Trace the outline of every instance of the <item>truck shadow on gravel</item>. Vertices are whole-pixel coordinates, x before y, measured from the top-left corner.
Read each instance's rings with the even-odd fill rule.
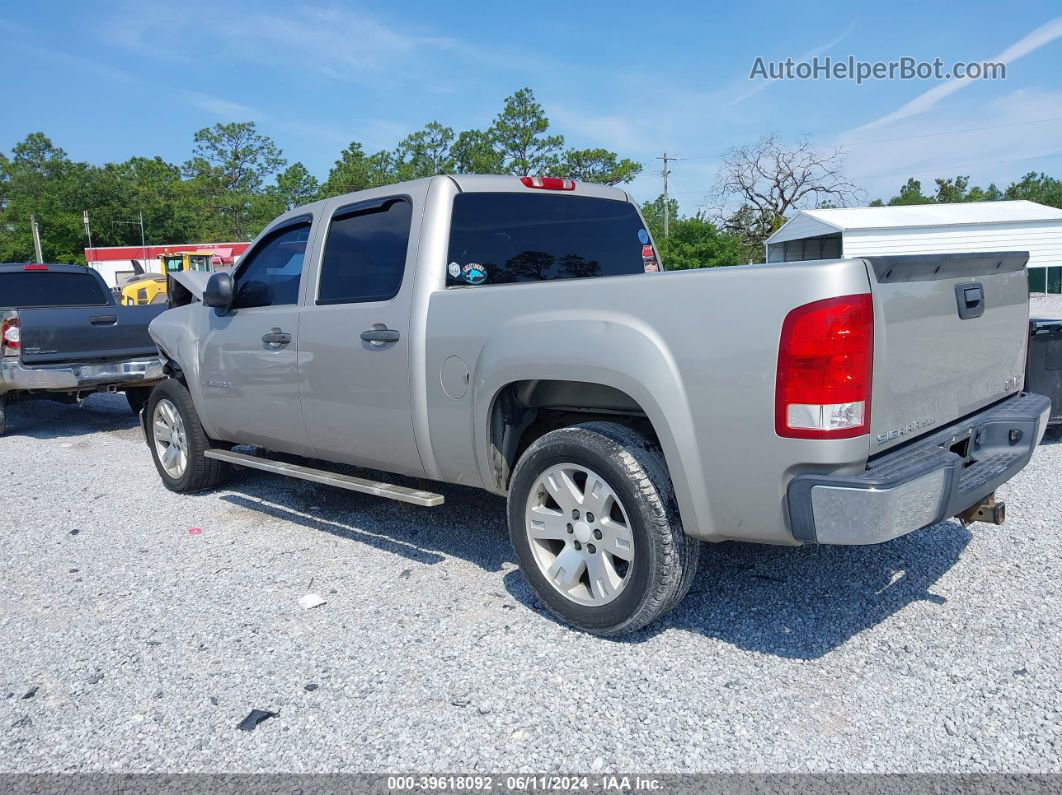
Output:
[[[791,659],[814,659],[830,652],[852,638],[918,601],[941,606],[946,600],[932,591],[933,586],[958,560],[973,534],[956,522],[945,522],[881,545],[862,547],[811,546],[791,548],[731,542],[703,545],[699,573],[686,599],[670,614],[645,630],[603,643],[641,643],[668,629],[689,631],[748,650]],[[441,484],[431,486],[446,496],[446,504],[438,509],[417,508],[315,484],[244,471],[227,484],[222,500],[235,507],[256,512],[399,555],[416,564],[433,565],[455,556],[495,573],[514,558],[508,538],[504,500],[478,490]],[[558,622],[539,602],[517,569],[502,579],[509,596],[532,613],[521,620]]]
[[[945,522],[881,545],[861,547],[815,546],[792,548],[733,542],[703,545],[699,572],[688,595],[669,615],[642,631],[612,640],[618,643],[641,643],[668,629],[680,629],[710,637],[740,648],[786,658],[811,660],[822,656],[912,604],[925,601],[939,606],[947,600],[931,591],[933,584],[955,564],[973,536],[957,522]],[[519,572],[513,572],[505,580],[509,594],[530,608],[547,615]]]
[[[750,650],[792,659],[812,659],[823,656],[855,636],[917,602],[943,605],[947,599],[932,592],[933,585],[956,564],[973,535],[960,524],[951,520],[880,545],[856,547],[812,546],[797,548],[771,547],[733,542],[703,547],[700,570],[688,597],[661,624],[644,632],[646,638],[668,627],[686,629]],[[895,639],[901,649],[904,638]]]
[[[440,563],[451,557],[464,559],[488,571],[501,571],[503,564],[514,560],[506,529],[505,500],[477,489],[434,483],[430,487],[445,496],[446,503],[438,508],[423,508],[304,481],[242,470],[225,483],[221,500],[236,508],[255,512],[398,555],[416,563],[428,565]],[[416,481],[376,472],[337,467],[339,471],[416,487]]]
[[[123,394],[95,394],[88,397],[81,406],[44,399],[20,400],[7,404],[7,429],[4,437],[23,437],[45,440],[104,433],[141,438],[138,418],[130,409]]]

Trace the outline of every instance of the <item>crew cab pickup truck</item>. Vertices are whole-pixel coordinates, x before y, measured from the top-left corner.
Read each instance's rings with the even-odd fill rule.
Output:
[[[202,274],[198,300],[165,312],[149,326],[171,377],[155,387],[143,416],[145,437],[164,485],[178,493],[213,487],[231,465],[248,466],[427,506],[443,503],[438,493],[330,471],[330,462],[475,487],[507,497],[510,537],[521,568],[544,604],[570,623],[597,634],[616,634],[640,628],[674,606],[689,589],[703,541],[739,540],[775,544],[874,544],[955,516],[1002,521],[993,491],[1027,464],[1047,425],[1049,401],[1022,389],[1029,317],[1024,253],[865,258],[664,272],[638,208],[622,189],[537,177],[442,176],[330,198],[289,212],[267,226],[233,273]]]
[[[14,400],[39,397],[76,402],[97,391],[124,391],[131,408],[139,413],[153,385],[165,375],[158,352],[148,333],[148,324],[167,307],[120,308],[100,275],[90,269],[74,265],[0,264],[0,435],[6,430],[7,408]]]

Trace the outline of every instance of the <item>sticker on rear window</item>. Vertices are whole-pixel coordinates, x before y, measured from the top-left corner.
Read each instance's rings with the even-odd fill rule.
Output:
[[[637,233],[638,238],[640,242],[644,245],[649,243],[649,237],[647,232],[644,228],[640,228]]]
[[[487,271],[485,266],[477,263],[468,263],[462,267],[462,277],[468,284],[477,285],[483,283],[487,277]]]
[[[451,262],[448,267],[448,272],[451,277],[455,279],[461,277],[461,266],[456,262]]]

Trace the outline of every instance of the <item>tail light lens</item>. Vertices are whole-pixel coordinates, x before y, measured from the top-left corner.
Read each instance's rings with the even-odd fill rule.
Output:
[[[818,301],[793,309],[784,320],[779,349],[776,390],[776,431],[779,436],[797,438],[849,438],[869,433],[874,329],[872,298],[868,293]]]
[[[525,186],[529,188],[552,190],[573,191],[576,185],[575,180],[553,177],[537,177],[525,176],[520,178],[521,183]]]
[[[0,324],[0,355],[16,354],[20,348],[20,325],[18,316],[4,318]]]

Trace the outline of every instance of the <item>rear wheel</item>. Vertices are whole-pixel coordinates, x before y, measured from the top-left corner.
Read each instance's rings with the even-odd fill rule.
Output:
[[[7,401],[5,396],[0,395],[0,437],[6,432],[7,406]]]
[[[222,462],[206,458],[204,454],[212,445],[204,430],[187,389],[177,380],[171,379],[162,382],[153,389],[147,404],[147,440],[158,472],[166,488],[176,492],[193,492],[212,488],[222,481],[228,472],[228,466]]]
[[[511,539],[523,572],[541,601],[555,614],[579,628],[599,635],[615,635],[640,629],[671,609],[686,594],[695,575],[700,544],[683,532],[662,452],[649,439],[625,426],[608,422],[593,422],[552,431],[534,442],[517,464],[511,483],[508,514]]]

